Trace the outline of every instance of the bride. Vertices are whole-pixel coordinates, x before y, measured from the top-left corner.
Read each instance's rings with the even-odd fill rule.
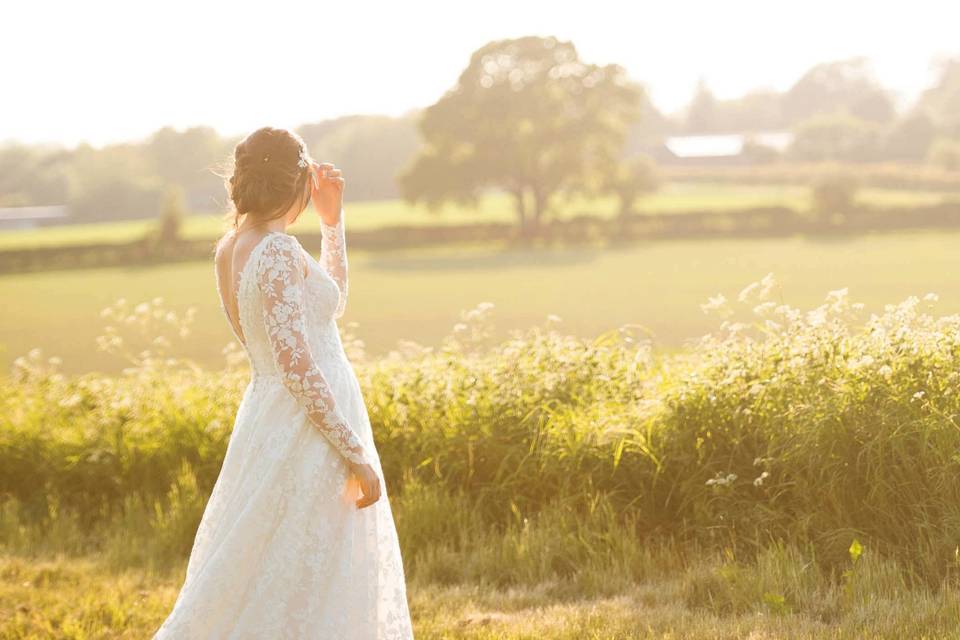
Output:
[[[341,344],[336,321],[344,311],[348,288],[342,200],[344,182],[339,169],[312,161],[300,136],[286,130],[266,127],[253,132],[235,147],[233,173],[227,186],[234,210],[234,226],[217,244],[215,256],[216,283],[223,310],[250,363],[252,375],[239,407],[222,466],[196,533],[183,584],[173,609],[153,638],[182,640],[271,639],[391,640],[413,638],[398,538],[367,413],[356,377]],[[311,201],[321,220],[321,256],[317,261],[286,231]]]

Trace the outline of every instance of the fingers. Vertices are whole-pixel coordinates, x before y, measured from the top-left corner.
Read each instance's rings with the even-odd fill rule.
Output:
[[[321,163],[314,161],[312,164],[314,171],[318,177],[318,178],[323,179],[331,180],[342,177],[342,172],[338,169],[337,169],[333,163]]]
[[[375,478],[372,482],[362,482],[361,488],[364,496],[356,502],[358,508],[364,508],[373,504],[378,501],[381,495],[381,488],[379,478]]]

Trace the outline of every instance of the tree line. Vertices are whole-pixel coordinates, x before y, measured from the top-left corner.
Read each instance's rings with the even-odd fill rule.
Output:
[[[755,91],[734,100],[719,100],[702,81],[685,111],[664,115],[650,100],[643,88],[618,65],[599,66],[582,60],[573,43],[550,37],[528,37],[490,42],[475,52],[454,85],[433,105],[402,117],[350,116],[298,126],[314,157],[336,161],[350,177],[349,197],[358,200],[397,198],[434,205],[450,201],[473,203],[490,188],[512,194],[519,225],[533,230],[547,217],[555,200],[569,194],[612,194],[620,199],[622,211],[629,212],[638,197],[658,185],[657,167],[641,153],[669,135],[786,130],[794,132],[792,145],[781,155],[770,149],[748,149],[754,162],[835,161],[851,163],[880,161],[929,162],[949,170],[960,170],[960,59],[941,62],[937,80],[912,106],[898,111],[890,91],[878,82],[864,58],[816,64],[785,92]],[[157,216],[172,187],[182,193],[188,210],[208,212],[226,208],[222,177],[237,137],[222,136],[209,126],[178,130],[166,126],[142,141],[107,145],[98,149],[85,144],[69,149],[11,143],[0,146],[0,207],[68,203],[74,219],[84,221]]]

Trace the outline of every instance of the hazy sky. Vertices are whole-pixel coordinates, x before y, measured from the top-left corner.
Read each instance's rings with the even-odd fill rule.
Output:
[[[905,101],[930,84],[934,59],[960,53],[960,3],[955,0],[896,2],[849,0],[759,1],[665,0],[655,3],[635,1],[497,0],[472,1],[440,0],[309,2],[274,0],[268,2],[94,0],[59,2],[29,0],[3,3],[0,13],[0,140],[100,144],[143,137],[162,126],[209,125],[228,135],[267,125],[288,127],[350,113],[398,114],[433,102],[453,83],[475,49],[494,39],[531,35],[553,35],[574,41],[586,62],[623,64],[634,78],[646,85],[658,106],[669,111],[683,107],[701,76],[720,97],[733,97],[755,87],[786,88],[813,63],[859,55],[872,57],[877,75]]]

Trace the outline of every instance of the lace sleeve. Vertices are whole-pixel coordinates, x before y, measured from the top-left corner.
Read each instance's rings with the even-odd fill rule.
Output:
[[[327,225],[321,221],[321,250],[320,263],[337,285],[339,289],[339,297],[334,316],[340,318],[344,313],[348,292],[347,263],[344,221],[344,213],[341,208],[340,217],[336,225]]]
[[[305,410],[310,421],[328,439],[344,458],[360,464],[369,463],[369,457],[357,434],[352,430],[337,407],[329,385],[312,357],[307,339],[301,250],[292,237],[280,233],[268,240],[257,266],[257,281],[262,295],[264,323],[276,365],[285,386]]]

